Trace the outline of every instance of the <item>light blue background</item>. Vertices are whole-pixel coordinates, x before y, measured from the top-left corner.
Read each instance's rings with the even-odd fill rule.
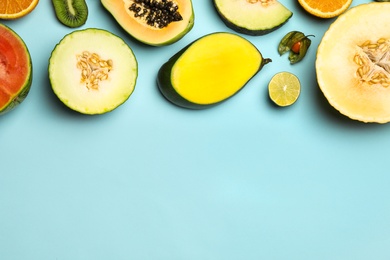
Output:
[[[50,0],[41,0],[34,11],[22,19],[4,22],[23,38],[31,52],[34,68],[34,79],[30,95],[18,108],[0,117],[0,260],[83,260],[87,259],[144,260],[287,260],[390,260],[390,125],[365,124],[348,119],[331,108],[317,86],[314,66],[316,49],[325,31],[334,19],[324,20],[315,18],[304,12],[295,0],[280,1],[295,13],[287,24],[271,34],[258,37],[245,36],[257,46],[264,56],[273,60],[260,71],[240,93],[217,107],[200,111],[181,109],[167,102],[160,94],[156,85],[156,74],[161,65],[178,50],[199,37],[215,31],[231,31],[221,22],[209,0],[193,0],[196,18],[194,28],[181,41],[166,47],[150,47],[137,43],[124,32],[97,0],[86,0],[90,11],[88,21],[82,28],[96,27],[106,29],[122,37],[132,48],[139,62],[139,74],[136,90],[127,102],[111,113],[97,116],[86,116],[70,111],[60,103],[51,90],[47,72],[48,60],[52,50],[64,35],[74,31],[57,22]],[[277,108],[268,100],[267,85],[272,76],[279,71],[290,71],[300,78],[302,91],[297,103],[287,108]],[[301,63],[290,65],[286,56],[277,55],[277,46],[281,38],[292,29],[315,35],[307,55]],[[370,2],[354,0],[353,5]]]

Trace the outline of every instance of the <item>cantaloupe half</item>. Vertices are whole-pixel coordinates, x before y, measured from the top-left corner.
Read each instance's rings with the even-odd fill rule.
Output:
[[[331,105],[344,115],[359,121],[375,123],[386,123],[390,121],[390,7],[390,3],[379,3],[373,2],[356,6],[337,18],[325,34],[317,50],[316,69],[318,84],[323,93]]]

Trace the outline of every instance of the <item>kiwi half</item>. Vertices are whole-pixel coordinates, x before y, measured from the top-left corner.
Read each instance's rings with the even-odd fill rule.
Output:
[[[86,22],[88,15],[88,8],[85,0],[51,0],[54,7],[57,18],[61,23],[69,27],[73,28],[82,26]]]

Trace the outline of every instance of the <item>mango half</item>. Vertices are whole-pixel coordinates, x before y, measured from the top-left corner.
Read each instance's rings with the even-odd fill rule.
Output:
[[[246,39],[235,34],[223,32],[217,32],[201,37],[188,45],[169,59],[159,70],[157,78],[158,87],[165,98],[174,104],[181,107],[192,109],[204,109],[218,104],[233,96],[243,88],[249,80],[259,72],[263,66],[271,61],[270,59],[264,59],[259,50],[250,42]]]

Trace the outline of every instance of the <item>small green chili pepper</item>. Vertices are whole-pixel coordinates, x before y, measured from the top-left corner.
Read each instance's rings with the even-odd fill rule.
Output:
[[[309,47],[310,47],[311,41],[308,37],[311,36],[315,36],[313,35],[307,35],[307,36],[301,32],[297,31],[291,31],[284,36],[280,42],[278,48],[278,52],[281,56],[282,55],[287,52],[291,52],[289,54],[289,59],[291,64],[294,64],[302,60],[306,54]]]

